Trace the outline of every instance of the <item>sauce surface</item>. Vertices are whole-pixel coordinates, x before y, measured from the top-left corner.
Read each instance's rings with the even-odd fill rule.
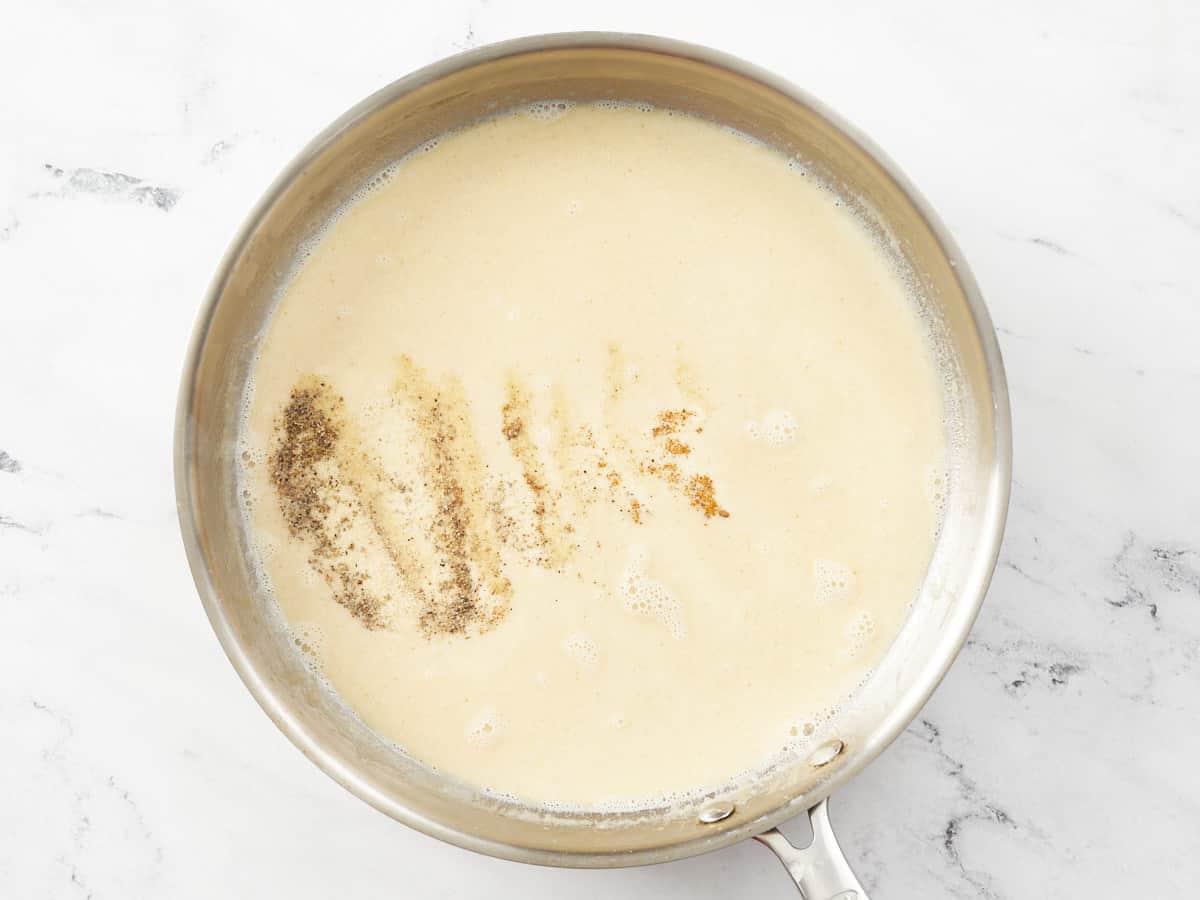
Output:
[[[802,747],[815,724],[859,685],[898,634],[928,565],[938,521],[945,447],[939,379],[917,307],[886,256],[852,215],[790,160],[726,129],[685,115],[633,106],[542,104],[452,133],[398,163],[331,223],[282,295],[265,332],[248,399],[242,473],[251,539],[280,609],[315,668],[368,725],[418,759],[471,784],[531,802],[578,807],[616,807],[714,786]]]

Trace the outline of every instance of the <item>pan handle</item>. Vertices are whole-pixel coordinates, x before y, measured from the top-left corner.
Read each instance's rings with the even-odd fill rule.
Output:
[[[827,801],[823,799],[808,811],[813,833],[812,843],[802,848],[795,847],[777,829],[773,828],[754,837],[779,858],[795,882],[803,900],[868,900],[867,895],[849,865],[835,837],[828,814]]]

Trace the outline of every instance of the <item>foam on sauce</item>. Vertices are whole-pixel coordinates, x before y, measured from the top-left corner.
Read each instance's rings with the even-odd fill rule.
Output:
[[[268,324],[247,397],[241,474],[248,527],[263,575],[308,662],[367,724],[421,761],[497,795],[555,808],[617,809],[688,795],[754,770],[802,745],[875,666],[900,629],[929,561],[950,479],[937,363],[912,295],[868,230],[797,162],[728,129],[644,104],[549,102],[439,137],[379,173],[308,245]]]

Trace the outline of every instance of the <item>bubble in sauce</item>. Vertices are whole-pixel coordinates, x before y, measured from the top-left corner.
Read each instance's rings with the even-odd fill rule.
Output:
[[[584,631],[576,631],[567,635],[564,641],[564,651],[582,667],[590,669],[596,667],[599,661],[599,652],[596,644]]]
[[[945,512],[949,489],[949,481],[948,474],[944,466],[938,465],[931,465],[926,467],[925,480],[925,494],[934,510],[936,519],[939,523]]]
[[[547,121],[551,121],[559,118],[566,113],[576,104],[572,101],[564,100],[547,100],[531,103],[526,109],[527,114],[533,118]]]
[[[299,622],[292,625],[291,631],[295,645],[299,648],[310,662],[319,665],[323,658],[327,642],[325,632],[321,625],[311,622]]]
[[[873,615],[867,610],[860,610],[847,626],[846,633],[848,642],[847,651],[850,657],[856,657],[867,647],[876,631],[876,621]]]
[[[789,743],[799,743],[808,738],[815,732],[816,726],[810,719],[805,718],[792,724],[788,729],[788,733]]]
[[[687,633],[683,615],[682,604],[664,584],[651,578],[649,574],[649,556],[644,547],[635,547],[631,553],[631,560],[622,578],[620,590],[626,609],[636,614],[654,617],[664,624],[675,639],[684,639]]]
[[[762,420],[761,431],[764,440],[769,446],[780,447],[794,442],[798,435],[798,425],[793,415],[786,410],[776,409],[768,412]]]
[[[259,538],[257,545],[258,556],[261,561],[265,563],[273,559],[280,551],[280,547],[278,543],[264,536]]]
[[[814,560],[813,570],[814,584],[814,598],[819,602],[826,603],[844,600],[853,595],[857,580],[854,571],[842,563],[826,559]]]
[[[792,720],[785,730],[784,737],[784,752],[796,753],[804,751],[820,734],[822,728],[833,718],[834,710],[826,709],[817,712],[805,711]]]
[[[495,743],[501,736],[504,730],[504,722],[502,718],[495,710],[488,709],[482,711],[469,721],[466,727],[466,738],[470,743],[480,746],[488,746]]]
[[[769,446],[778,448],[794,443],[799,435],[799,426],[793,414],[784,409],[771,409],[759,420],[748,420],[744,426],[747,436],[753,441],[761,441]]]

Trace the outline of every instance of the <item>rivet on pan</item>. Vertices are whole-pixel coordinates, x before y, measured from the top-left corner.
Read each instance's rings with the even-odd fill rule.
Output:
[[[818,747],[808,758],[808,762],[811,767],[818,768],[827,765],[843,752],[845,745],[841,740],[834,739]]]
[[[702,824],[713,824],[722,821],[732,815],[736,808],[733,802],[726,800],[717,800],[709,803],[701,809],[698,815],[698,821]]]

